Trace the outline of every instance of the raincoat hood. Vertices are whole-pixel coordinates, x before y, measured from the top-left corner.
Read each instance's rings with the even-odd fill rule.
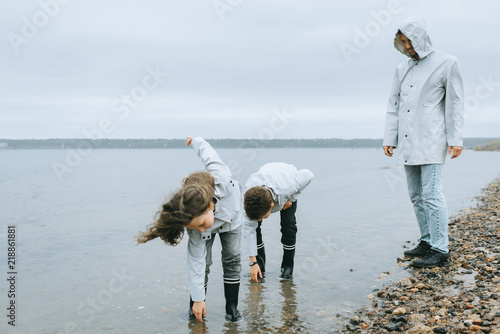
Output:
[[[427,33],[426,28],[425,21],[419,17],[413,16],[406,19],[400,27],[399,29],[411,42],[414,49],[417,53],[419,55],[420,59],[424,58],[434,50],[431,40]],[[408,57],[412,58],[411,54],[406,50],[402,42],[399,37],[397,32],[394,41],[394,45],[396,49]]]

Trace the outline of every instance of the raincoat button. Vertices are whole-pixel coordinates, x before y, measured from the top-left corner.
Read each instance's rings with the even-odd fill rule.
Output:
[[[408,137],[406,134],[405,137]]]
[[[407,110],[407,112],[410,112],[410,110]]]

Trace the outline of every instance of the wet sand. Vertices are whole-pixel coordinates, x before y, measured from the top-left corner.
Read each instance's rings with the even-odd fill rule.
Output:
[[[449,223],[450,247],[452,255],[447,265],[430,269],[418,269],[410,267],[406,258],[398,259],[398,263],[408,271],[410,276],[396,282],[385,285],[380,289],[375,289],[370,297],[372,301],[371,307],[361,308],[350,318],[343,319],[344,323],[341,333],[384,333],[393,332],[416,333],[500,333],[500,304],[499,300],[500,290],[500,212],[500,178],[486,188],[476,207],[460,211]],[[415,244],[407,242],[402,248],[413,248]]]

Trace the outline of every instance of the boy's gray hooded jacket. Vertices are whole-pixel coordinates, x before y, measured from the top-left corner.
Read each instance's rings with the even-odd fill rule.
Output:
[[[279,162],[264,164],[257,172],[250,175],[245,185],[245,192],[250,188],[257,186],[263,186],[270,191],[275,205],[271,211],[273,213],[281,210],[287,200],[295,202],[296,198],[311,181],[314,175],[310,170],[306,169],[299,170],[293,165]],[[259,222],[251,220],[245,215],[244,233],[248,256],[257,256],[257,243],[256,230]]]
[[[397,33],[394,42],[395,48],[410,58],[397,66],[388,103],[383,146],[397,147],[397,153],[399,163],[407,165],[440,164],[445,162],[448,146],[463,146],[462,132],[463,126],[463,85],[458,63],[456,58],[443,52],[435,50],[427,33],[424,21],[417,17],[409,17],[399,29],[411,42],[414,49],[421,59],[415,60],[404,47]]]

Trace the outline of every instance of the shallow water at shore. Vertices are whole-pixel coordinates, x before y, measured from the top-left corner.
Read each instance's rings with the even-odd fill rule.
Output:
[[[313,149],[219,150],[221,157],[232,167],[235,179],[242,182],[263,163],[274,161],[285,161],[313,171],[315,179],[299,198],[297,215],[299,228],[294,281],[280,282],[277,278],[281,257],[279,217],[273,216],[263,224],[263,230],[268,256],[268,276],[262,284],[252,284],[246,276],[241,280],[239,309],[245,320],[234,325],[224,320],[224,304],[219,241],[214,244],[214,261],[207,294],[208,319],[202,324],[187,321],[189,294],[186,277],[186,239],[178,247],[168,247],[158,240],[136,247],[133,236],[150,222],[169,190],[177,187],[182,177],[203,167],[191,149],[165,150],[94,150],[59,181],[52,168],[53,161],[65,162],[66,150],[0,150],[0,158],[3,163],[0,185],[4,195],[0,210],[4,228],[16,224],[18,241],[17,324],[14,330],[4,322],[0,323],[1,333],[187,333],[283,333],[289,330],[324,333],[337,329],[337,314],[346,314],[369,302],[367,297],[374,287],[407,274],[396,265],[396,257],[401,256],[405,242],[418,239],[418,229],[407,194],[404,175],[393,159],[386,158],[379,149]],[[444,174],[444,186],[450,214],[473,204],[473,199],[492,180],[500,175],[500,153],[465,151],[462,157],[446,164]],[[243,275],[247,270],[247,256],[242,252]],[[0,305],[7,305],[7,297],[3,293]],[[0,259],[6,264],[6,252],[2,252]]]

